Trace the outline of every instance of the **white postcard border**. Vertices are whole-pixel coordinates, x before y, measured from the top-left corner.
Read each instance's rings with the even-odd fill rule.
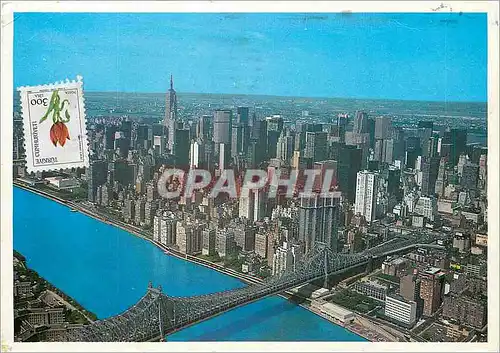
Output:
[[[179,351],[202,352],[216,351],[227,352],[240,351],[245,352],[268,351],[312,352],[327,351],[343,352],[382,351],[428,351],[457,352],[468,351],[495,352],[499,350],[499,315],[499,236],[499,169],[499,81],[498,72],[499,56],[499,5],[497,1],[413,1],[395,2],[373,1],[318,1],[204,1],[142,2],[138,7],[136,2],[92,1],[28,1],[24,2],[2,2],[1,100],[2,104],[1,139],[1,256],[1,351],[48,352],[102,352]],[[240,342],[182,343],[178,342],[156,343],[93,343],[89,344],[69,343],[13,343],[12,256],[12,177],[13,56],[13,32],[14,12],[316,12],[488,12],[488,193],[489,233],[493,235],[488,240],[488,329],[490,333],[487,343],[366,343],[340,342]]]

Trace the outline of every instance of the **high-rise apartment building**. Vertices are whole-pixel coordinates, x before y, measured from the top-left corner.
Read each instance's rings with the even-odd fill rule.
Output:
[[[376,196],[378,192],[380,177],[378,173],[366,171],[361,171],[357,173],[356,182],[355,213],[364,216],[367,222],[372,222],[376,217]]]
[[[168,246],[176,245],[177,222],[177,218],[173,212],[165,212],[161,214],[154,217],[153,226],[153,239],[156,241]]]
[[[234,234],[230,231],[226,229],[218,229],[216,233],[216,250],[220,257],[225,257],[230,256],[234,254],[236,250],[236,243],[234,238]]]
[[[301,195],[299,207],[299,239],[305,243],[305,250],[308,251],[313,247],[315,243],[320,243],[326,245],[335,252],[337,251],[339,214],[340,200],[337,196],[333,196],[317,194]]]
[[[255,253],[261,257],[263,259],[267,257],[268,245],[268,236],[267,232],[260,230],[256,233],[255,238]]]
[[[255,240],[256,228],[253,224],[253,221],[250,221],[246,218],[239,218],[237,219],[233,219],[226,228],[234,234],[234,238],[236,245],[240,247],[244,251],[255,251]]]
[[[176,243],[181,253],[192,255],[198,254],[202,252],[203,238],[202,232],[207,227],[206,223],[195,222],[189,221],[181,221],[177,223],[176,232]]]
[[[141,225],[145,220],[145,210],[146,200],[141,198],[135,202],[135,208],[134,223],[137,225]]]
[[[135,202],[134,200],[129,198],[124,201],[123,213],[123,217],[125,221],[125,222],[129,222],[135,218]]]
[[[211,256],[215,254],[216,244],[216,229],[212,229],[206,228],[202,231],[202,254],[205,255]]]
[[[420,273],[421,284],[420,287],[420,296],[423,301],[423,315],[428,317],[432,316],[441,304],[443,291],[444,273],[438,268],[431,268],[427,270]]]
[[[283,272],[293,270],[295,265],[301,259],[302,255],[302,251],[299,245],[292,243],[288,241],[284,241],[282,245],[277,248],[274,254],[273,258],[272,275],[278,275]]]

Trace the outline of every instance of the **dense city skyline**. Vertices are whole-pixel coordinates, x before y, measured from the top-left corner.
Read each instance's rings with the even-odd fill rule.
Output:
[[[168,88],[168,77],[172,73],[179,78],[176,84],[179,92],[242,94],[259,94],[279,96],[337,97],[445,101],[486,101],[487,94],[486,69],[486,14],[418,14],[191,14],[34,14],[21,13],[16,16],[14,55],[14,86],[25,85],[40,82],[51,82],[81,73],[86,81],[86,89],[93,91],[162,92]],[[138,65],[127,65],[130,57]],[[206,27],[210,22],[210,32]]]
[[[14,215],[15,230],[14,294],[15,337],[16,341],[135,342],[175,340],[176,333],[213,324],[220,313],[224,325],[188,340],[368,340],[372,342],[488,342],[488,197],[488,161],[486,83],[486,15],[481,13],[399,14],[32,14],[20,13],[15,26],[14,81],[16,85],[58,81],[76,73],[84,76],[85,133],[88,143],[79,143],[89,164],[61,166],[50,159],[54,149],[38,148],[47,141],[32,135],[26,116],[39,120],[38,113],[26,114],[25,105],[34,88],[26,87],[14,95],[13,153]],[[279,297],[315,318],[289,320],[280,305],[228,320],[227,312]],[[71,110],[54,97],[54,127],[63,113],[69,123]],[[322,320],[354,336],[342,336],[322,330],[313,319]],[[31,169],[29,144],[36,146],[43,168]],[[56,97],[65,83],[43,87],[40,92]],[[72,232],[53,232],[63,219],[75,225]],[[219,284],[213,274],[238,279],[237,285]]]

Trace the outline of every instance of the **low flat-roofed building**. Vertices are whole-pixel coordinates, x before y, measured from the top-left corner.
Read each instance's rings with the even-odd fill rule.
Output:
[[[329,290],[325,288],[321,288],[316,290],[311,294],[311,298],[315,299],[324,294],[328,292],[329,292]]]
[[[386,300],[385,299],[388,288],[385,286],[373,281],[359,281],[354,284],[353,289],[360,293],[382,301]]]
[[[45,180],[51,185],[59,189],[70,189],[78,187],[80,185],[78,181],[76,179],[72,178],[68,178],[60,176],[55,176],[53,177],[46,177]]]
[[[333,303],[325,303],[320,307],[321,313],[327,316],[329,316],[336,320],[340,321],[342,323],[347,323],[352,321],[355,317],[354,313]]]

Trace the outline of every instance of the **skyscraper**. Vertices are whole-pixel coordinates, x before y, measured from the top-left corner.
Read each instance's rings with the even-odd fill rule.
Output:
[[[242,154],[246,154],[248,147],[250,135],[249,122],[249,107],[238,107],[237,110],[236,119],[232,123],[231,149],[231,153],[232,157]]]
[[[100,160],[96,160],[91,162],[89,167],[87,171],[88,191],[88,201],[92,202],[96,202],[97,188],[105,183],[107,178],[107,170],[108,164],[104,161]]]
[[[283,129],[284,123],[283,118],[279,115],[274,115],[270,117],[266,117],[267,135],[266,139],[267,151],[267,158],[275,158],[277,153],[277,143]]]
[[[305,243],[305,249],[307,253],[316,243],[327,244],[335,253],[337,249],[339,205],[340,198],[333,196],[323,196],[320,194],[313,194],[309,195],[301,195],[299,207],[299,239]]]
[[[358,134],[367,133],[369,132],[368,121],[368,116],[365,112],[359,111],[357,111],[355,115],[353,128],[353,132]]]
[[[361,170],[362,160],[362,150],[356,147],[357,146],[341,146],[339,153],[338,166],[338,172],[337,172],[339,188],[346,196],[350,203],[355,199],[356,179],[357,173]]]
[[[487,184],[487,154],[482,154],[479,159],[479,179],[481,184],[480,187],[481,189],[485,189],[485,188]]]
[[[377,173],[365,171],[361,171],[357,173],[356,186],[355,213],[364,216],[367,222],[371,222],[375,219],[376,215],[376,196],[378,191],[379,183],[379,174]]]
[[[458,161],[460,155],[465,152],[466,148],[467,136],[467,129],[452,129],[445,132],[442,144],[450,144],[451,146],[449,162],[453,165],[456,165]]]
[[[445,175],[446,167],[446,158],[441,158],[439,164],[439,165],[436,182],[435,185],[435,194],[436,194],[440,197],[444,196],[444,192],[446,185]]]
[[[166,94],[165,109],[165,113],[164,124],[168,131],[168,139],[167,143],[170,150],[170,153],[174,153],[175,138],[175,134],[177,117],[177,99],[176,92],[173,87],[173,77],[171,74],[170,79],[170,88]]]
[[[104,148],[107,149],[114,149],[114,144],[115,136],[117,129],[117,127],[113,125],[106,125],[104,131]]]
[[[391,119],[390,117],[380,116],[375,119],[375,130],[374,134],[375,139],[387,139],[391,137]]]
[[[383,147],[382,162],[389,164],[391,164],[394,160],[394,154],[395,150],[394,141],[393,139],[384,139],[383,142]]]
[[[427,196],[433,195],[435,192],[435,186],[439,170],[440,158],[423,157],[421,169],[422,175],[421,189],[422,195]]]
[[[201,168],[205,161],[205,146],[206,142],[200,138],[196,139],[191,140],[190,148],[190,167],[193,168]]]
[[[180,167],[185,167],[189,165],[190,143],[190,129],[177,129],[174,135],[175,143],[175,149],[176,165]]]
[[[212,117],[208,115],[204,115],[199,118],[197,125],[196,137],[205,140],[211,140],[213,131],[212,126]]]
[[[405,161],[405,165],[409,168],[414,168],[415,162],[418,156],[422,155],[421,150],[420,141],[419,137],[411,136],[407,138],[406,142],[405,153],[406,151]]]
[[[426,157],[431,157],[430,153],[429,146],[431,142],[430,139],[432,135],[433,129],[433,122],[431,121],[419,121],[418,124],[418,136],[420,140],[420,146],[422,151],[422,155]]]
[[[219,160],[221,151],[222,150],[224,153],[223,159],[226,166],[229,162],[231,154],[231,137],[232,115],[232,110],[217,110],[214,112],[213,135],[213,140],[215,147],[215,155]],[[225,146],[221,150],[221,146],[221,145]]]
[[[177,223],[176,232],[176,243],[181,253],[194,255],[202,252],[203,239],[203,235],[202,233],[206,226],[205,223],[186,221],[181,221]]]
[[[345,142],[345,137],[346,129],[349,118],[350,117],[346,114],[338,114],[337,119],[334,123],[334,131],[333,135],[334,137],[338,137],[338,142],[343,143]]]
[[[294,137],[290,132],[289,130],[283,130],[282,134],[281,135],[278,140],[277,147],[277,158],[278,158],[283,161],[288,163],[289,162],[291,158],[293,153]]]
[[[311,158],[313,162],[321,161],[327,159],[328,155],[327,134],[326,132],[321,131],[319,132],[306,132],[306,136],[305,149],[304,154],[305,158]]]

